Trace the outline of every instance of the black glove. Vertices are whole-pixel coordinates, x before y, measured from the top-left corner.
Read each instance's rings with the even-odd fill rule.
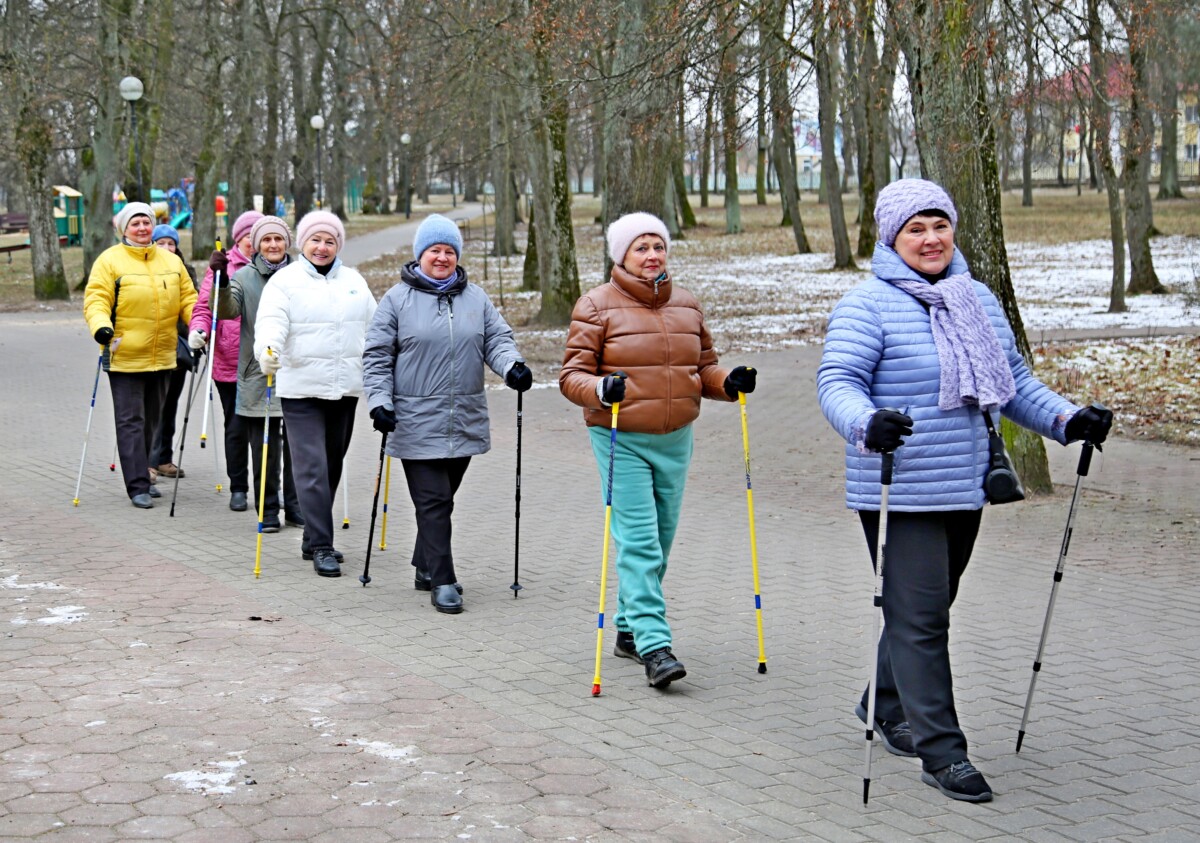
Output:
[[[604,403],[609,404],[619,403],[624,400],[626,391],[626,381],[628,376],[622,372],[618,372],[604,377],[602,382],[601,399]]]
[[[210,254],[209,267],[215,274],[219,272],[222,278],[227,279],[228,259],[226,253],[222,250],[215,250]]]
[[[114,332],[112,328],[108,327],[103,327],[94,332],[94,338],[97,343],[103,345],[108,345],[114,337]]]
[[[518,361],[511,366],[505,377],[506,386],[519,392],[524,392],[531,388],[533,381],[532,371],[526,366],[524,362]]]
[[[1102,405],[1094,404],[1077,412],[1067,423],[1065,429],[1067,441],[1085,440],[1095,445],[1101,444],[1105,441],[1113,423],[1113,413]]]
[[[880,452],[892,452],[904,444],[901,437],[911,435],[913,431],[913,419],[909,416],[890,409],[880,409],[871,417],[866,430],[865,445],[870,450]]]
[[[374,429],[382,433],[391,433],[395,431],[397,424],[397,420],[393,411],[382,406],[378,406],[370,411]]]
[[[732,369],[725,380],[723,387],[728,397],[732,400],[737,400],[739,392],[747,394],[754,392],[756,385],[756,371],[753,367],[739,366]]]

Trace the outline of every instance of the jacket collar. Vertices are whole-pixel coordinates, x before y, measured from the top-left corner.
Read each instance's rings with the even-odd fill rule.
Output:
[[[893,248],[877,241],[872,259],[872,271],[875,276],[884,281],[909,280],[928,283],[923,277],[905,263]],[[946,277],[970,272],[967,262],[959,249],[956,247],[950,264],[945,273]]]
[[[132,256],[139,260],[149,260],[153,258],[158,248],[156,244],[152,243],[146,246],[140,246],[129,243],[123,239],[120,245]]]
[[[328,273],[324,276],[316,270],[315,266],[306,258],[301,254],[296,260],[304,269],[309,276],[316,278],[324,278],[330,280],[335,280],[342,265],[340,257],[335,257],[333,264]]]
[[[265,278],[269,278],[276,272],[284,267],[271,268],[261,253],[256,252],[253,258],[250,262],[258,274]],[[290,265],[293,262],[289,254],[284,262],[284,266]]]
[[[664,303],[670,298],[671,288],[671,280],[669,276],[658,282],[650,282],[635,276],[620,266],[614,265],[611,271],[611,283],[624,294],[652,308],[657,307]]]
[[[416,290],[430,294],[451,296],[460,294],[467,285],[468,281],[466,270],[460,266],[456,268],[456,279],[444,289],[440,289],[434,286],[415,270],[420,264],[416,261],[411,261],[402,267],[401,280],[406,284]]]

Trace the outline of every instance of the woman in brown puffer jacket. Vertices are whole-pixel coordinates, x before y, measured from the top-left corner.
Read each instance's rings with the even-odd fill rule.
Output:
[[[644,663],[649,685],[662,689],[687,673],[674,654],[661,584],[678,522],[692,449],[692,423],[699,415],[701,397],[728,401],[755,390],[755,369],[740,366],[728,372],[720,367],[699,304],[690,292],[673,284],[666,271],[670,235],[661,219],[641,212],[625,215],[608,226],[607,243],[614,265],[609,282],[584,294],[574,307],[559,384],[565,397],[583,408],[603,490],[607,490],[610,446],[613,450],[612,533],[618,547],[617,569],[619,578],[616,655]],[[619,402],[619,436],[610,440],[611,405]]]

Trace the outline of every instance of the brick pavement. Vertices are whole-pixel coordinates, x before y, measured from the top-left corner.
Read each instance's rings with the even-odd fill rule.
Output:
[[[954,656],[963,726],[997,796],[988,806],[954,803],[919,782],[917,763],[876,749],[871,805],[861,806],[861,726],[850,711],[864,673],[871,622],[869,569],[858,523],[841,505],[840,445],[814,406],[815,348],[754,355],[762,384],[749,405],[769,674],[758,675],[737,407],[708,404],[697,426],[697,450],[667,589],[677,648],[690,674],[664,694],[646,687],[639,666],[605,655],[602,697],[590,697],[603,508],[579,413],[549,387],[525,397],[521,598],[512,596],[514,404],[510,391],[492,393],[493,452],[474,461],[460,494],[455,541],[467,612],[439,616],[410,584],[411,510],[395,466],[386,550],[373,552],[370,587],[359,585],[378,438],[361,412],[350,456],[351,529],[339,534],[348,576],[320,580],[299,557],[299,530],[265,536],[262,579],[253,579],[254,517],[229,511],[193,416],[175,519],[163,501],[149,512],[134,510],[108,467],[113,439],[110,402],[103,376],[79,508],[71,506],[95,351],[77,314],[0,314],[4,530],[0,537],[0,838],[74,840],[450,839],[729,840],[1191,840],[1200,836],[1200,710],[1190,656],[1197,648],[1197,451],[1145,443],[1114,441],[1088,477],[1025,746],[1018,756],[1013,749],[1079,451],[1051,446],[1056,496],[990,511],[955,611]]]

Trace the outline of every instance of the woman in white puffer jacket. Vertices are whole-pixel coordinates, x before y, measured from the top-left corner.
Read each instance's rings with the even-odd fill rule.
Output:
[[[332,500],[341,478],[343,458],[350,444],[356,407],[363,392],[362,357],[366,332],[378,305],[361,275],[336,258],[346,239],[343,224],[332,212],[313,211],[301,219],[297,227],[297,241],[302,257],[276,274],[263,293],[256,319],[254,353],[264,373],[277,375],[275,386],[282,404],[298,497],[306,520],[302,553],[320,576],[339,577],[341,556],[333,547]]]

